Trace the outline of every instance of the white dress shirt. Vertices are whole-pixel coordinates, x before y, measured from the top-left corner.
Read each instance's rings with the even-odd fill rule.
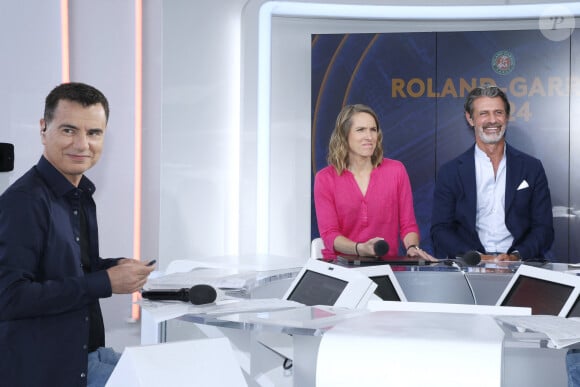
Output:
[[[505,225],[505,200],[506,178],[506,162],[505,149],[496,174],[495,175],[492,163],[488,156],[476,145],[474,154],[477,192],[476,209],[476,230],[484,247],[487,252],[492,252],[505,253],[512,245],[513,241],[513,237]]]

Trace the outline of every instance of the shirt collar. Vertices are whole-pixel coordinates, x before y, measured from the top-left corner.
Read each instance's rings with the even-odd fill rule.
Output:
[[[490,160],[486,153],[477,146],[477,144],[474,145],[475,151],[475,153],[474,154],[476,158],[477,160],[477,158],[488,161]],[[506,156],[507,143],[506,143],[503,150],[502,160],[504,160]]]
[[[36,169],[49,186],[58,196],[62,196],[77,188],[67,180],[65,176],[61,173],[42,155],[36,166]],[[78,189],[91,195],[95,192],[96,187],[87,177],[83,175],[79,184]]]

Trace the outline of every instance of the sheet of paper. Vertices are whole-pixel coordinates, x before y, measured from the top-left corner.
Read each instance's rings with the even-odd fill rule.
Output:
[[[545,334],[551,341],[555,348],[562,348],[573,344],[580,343],[580,319],[574,318],[568,318],[546,315],[534,315],[532,316],[505,316],[497,317],[496,320],[514,327],[520,331],[528,330]]]
[[[178,272],[149,279],[144,287],[145,290],[154,289],[188,288],[198,284],[207,284],[215,287],[222,288],[236,289],[247,288],[255,282],[257,277],[255,272],[238,272],[233,269],[197,268],[187,272]]]
[[[300,270],[300,268],[290,269],[284,269],[256,272],[258,271],[240,271],[236,269],[208,268],[204,268],[198,267],[186,272],[177,272],[165,275],[159,275],[149,279],[143,288],[146,290],[155,289],[161,289],[188,288],[198,284],[207,284],[222,289],[242,289],[248,291],[256,286],[263,285],[270,282],[294,278]]]

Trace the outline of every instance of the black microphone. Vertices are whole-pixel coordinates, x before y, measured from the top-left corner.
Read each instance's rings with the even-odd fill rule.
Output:
[[[190,287],[192,288],[170,289],[162,289],[142,291],[141,295],[144,298],[157,301],[162,300],[175,300],[179,301],[190,302],[195,305],[207,304],[215,302],[218,297],[218,293],[216,289],[210,285],[204,284],[200,284]]]
[[[475,251],[472,250],[465,253],[463,255],[459,260],[463,262],[465,265],[470,266],[474,266],[478,265],[481,261],[481,255],[479,252]]]
[[[375,242],[373,247],[374,249],[375,256],[379,257],[384,255],[388,253],[389,249],[389,247],[388,243],[384,240],[377,240],[379,241]]]
[[[465,252],[462,256],[458,256],[454,259],[449,259],[443,260],[444,263],[450,266],[455,263],[461,266],[477,266],[481,261],[481,254],[476,251],[471,251]]]

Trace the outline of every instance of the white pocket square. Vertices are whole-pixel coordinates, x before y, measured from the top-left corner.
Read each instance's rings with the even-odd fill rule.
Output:
[[[521,190],[529,187],[529,185],[526,180],[523,180],[517,188],[517,190]]]

